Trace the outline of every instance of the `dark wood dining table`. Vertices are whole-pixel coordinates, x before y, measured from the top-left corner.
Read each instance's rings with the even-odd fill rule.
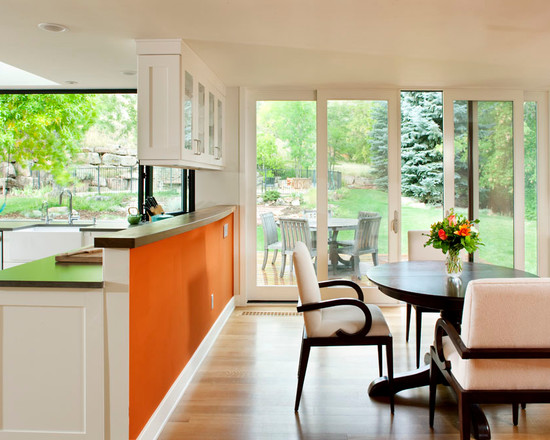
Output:
[[[462,275],[457,279],[446,276],[444,262],[440,261],[403,261],[405,262],[390,263],[372,267],[367,272],[367,278],[378,287],[380,291],[392,298],[415,305],[432,309],[440,310],[442,316],[450,322],[460,331],[465,291],[470,280],[489,278],[524,278],[537,276],[527,272],[506,267],[480,263],[464,262]],[[395,375],[393,389],[394,393],[407,389],[429,385],[429,363],[415,370]],[[475,406],[472,412],[474,436],[478,439],[483,440],[490,439],[490,430],[485,416],[479,407]],[[370,397],[387,396],[389,392],[387,377],[381,377],[372,382],[369,387],[369,393]]]

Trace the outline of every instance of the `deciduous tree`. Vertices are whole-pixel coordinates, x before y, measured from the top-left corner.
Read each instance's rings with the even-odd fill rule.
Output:
[[[50,172],[60,181],[66,176],[66,166],[73,154],[79,151],[80,142],[95,118],[95,114],[92,95],[74,94],[5,94],[0,96],[0,156],[3,161],[10,160],[26,165],[30,162],[34,162],[34,167]]]

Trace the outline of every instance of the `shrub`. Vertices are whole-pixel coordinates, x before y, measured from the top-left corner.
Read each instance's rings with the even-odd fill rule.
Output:
[[[280,197],[280,192],[276,190],[268,190],[264,193],[263,197],[264,201],[268,202],[271,201],[277,201]]]

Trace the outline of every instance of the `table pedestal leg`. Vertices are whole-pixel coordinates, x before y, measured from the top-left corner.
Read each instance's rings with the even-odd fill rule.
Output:
[[[402,390],[420,387],[429,385],[430,368],[429,365],[425,365],[414,371],[394,375],[393,386],[393,390],[394,394]],[[389,396],[389,388],[387,378],[385,376],[374,380],[369,386],[368,393],[370,397],[385,396]]]
[[[393,383],[393,394],[403,390],[420,387],[429,385],[430,369],[429,365],[425,365],[415,370],[395,375]],[[490,428],[488,422],[482,409],[477,405],[472,405],[471,411],[472,423],[472,432],[474,437],[478,440],[491,440]],[[374,380],[369,386],[368,393],[370,397],[383,397],[388,396],[390,392],[387,377],[384,376]]]

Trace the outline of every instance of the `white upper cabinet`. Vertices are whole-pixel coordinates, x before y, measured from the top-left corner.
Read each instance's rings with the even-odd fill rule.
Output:
[[[138,155],[141,164],[189,168],[222,169],[224,156],[225,86],[182,40],[137,40],[138,66]]]

